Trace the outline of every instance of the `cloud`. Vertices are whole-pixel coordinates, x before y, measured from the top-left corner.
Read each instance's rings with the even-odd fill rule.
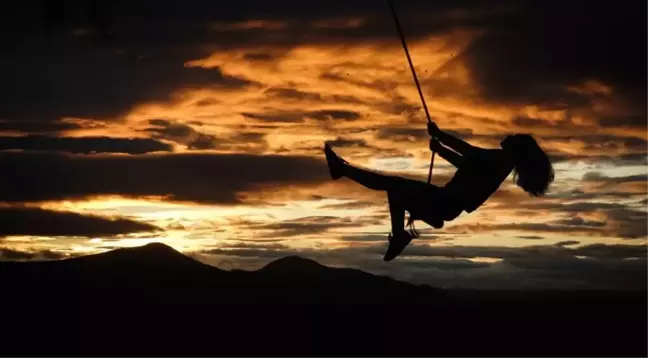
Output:
[[[37,260],[57,260],[69,257],[71,256],[65,253],[48,250],[19,250],[8,248],[0,248],[0,260],[14,261]]]
[[[267,143],[265,140],[265,133],[259,132],[239,132],[226,136],[218,136],[204,133],[196,129],[192,126],[181,122],[164,119],[152,119],[147,122],[154,126],[142,130],[151,134],[153,138],[172,141],[186,146],[190,150],[208,150],[213,149],[224,150],[229,150],[242,149],[249,153],[260,152],[267,148]],[[199,126],[202,123],[193,122]]]
[[[310,234],[320,233],[328,231],[330,229],[342,227],[356,227],[360,224],[349,219],[327,216],[317,216],[315,217],[304,217],[292,220],[287,220],[280,222],[268,224],[264,224],[252,226],[250,229],[257,230],[269,230],[269,233],[262,236],[271,237],[281,237],[302,236]]]
[[[13,236],[68,236],[79,237],[113,236],[117,235],[161,230],[153,225],[124,218],[112,218],[90,215],[86,215],[70,212],[56,211],[27,207],[0,207],[0,237]]]
[[[71,121],[57,120],[46,121],[42,120],[28,120],[30,121],[11,119],[0,119],[0,131],[4,132],[25,133],[32,133],[49,134],[73,130],[81,129],[84,127],[80,124]]]
[[[569,90],[569,86],[578,85],[594,78],[613,88],[614,92],[626,98],[633,109],[645,111],[645,101],[646,85],[644,80],[646,53],[640,48],[647,38],[639,23],[646,4],[635,3],[628,6],[614,6],[606,1],[587,5],[587,11],[578,3],[558,3],[554,1],[527,3],[522,11],[511,13],[505,21],[490,24],[485,34],[474,41],[463,55],[485,98],[500,103],[531,103],[559,108],[570,106],[589,106],[595,97],[592,90],[581,93]]]
[[[86,43],[88,38],[70,33],[45,37],[39,26],[26,26],[25,15],[31,12],[25,7],[17,6],[6,12],[3,19],[7,29],[2,36],[4,43],[12,44],[12,56],[5,56],[0,62],[0,75],[9,85],[0,93],[7,104],[0,116],[17,122],[54,123],[64,117],[106,119],[122,115],[138,103],[170,100],[174,91],[195,88],[209,88],[235,90],[254,84],[252,81],[224,74],[217,68],[186,67],[184,62],[207,55],[210,49],[238,47],[258,48],[263,46],[290,47],[307,42],[345,42],[381,38],[394,38],[393,28],[385,25],[392,20],[380,10],[367,15],[368,4],[354,5],[340,2],[338,7],[328,3],[324,6],[297,6],[290,2],[270,5],[255,1],[253,5],[233,4],[227,7],[203,2],[182,3],[161,8],[154,3],[146,1],[138,4],[114,5],[113,13],[112,40],[100,44]],[[272,54],[255,51],[244,54],[247,60],[256,62],[273,60]],[[457,6],[449,3],[434,7],[439,14],[447,7],[451,10]],[[403,8],[403,18],[415,12]],[[359,26],[338,26],[343,23],[357,23]],[[424,33],[411,31],[410,36],[420,36]],[[366,15],[371,19],[357,20]]]
[[[199,13],[187,13],[188,4],[161,10],[154,3],[130,5],[125,8],[118,6],[114,40],[100,44],[87,42],[87,37],[70,34],[46,34],[41,27],[33,24],[33,10],[17,3],[2,16],[7,27],[2,35],[3,43],[12,48],[12,55],[0,58],[0,75],[6,84],[0,91],[5,105],[0,113],[0,118],[6,119],[25,132],[31,127],[48,127],[54,130],[61,118],[70,117],[100,119],[114,119],[125,114],[135,106],[144,102],[166,101],[172,99],[175,91],[200,88],[219,90],[234,90],[253,85],[251,81],[223,74],[219,69],[187,68],[184,64],[187,60],[209,54],[204,47],[210,40],[205,25],[209,18],[196,19]],[[211,7],[211,17],[223,7]]]
[[[0,178],[0,201],[18,202],[75,199],[101,195],[121,195],[129,197],[164,197],[168,200],[220,204],[238,204],[244,201],[243,195],[247,192],[276,189],[281,186],[322,184],[331,180],[323,160],[305,156],[192,154],[152,154],[133,156],[95,155],[91,156],[35,153],[22,153],[0,152],[0,165],[3,169],[3,174]]]
[[[360,114],[356,112],[342,109],[330,110],[304,111],[276,111],[269,113],[252,113],[250,112],[243,113],[241,114],[248,118],[263,121],[285,123],[302,123],[309,119],[320,121],[352,121],[360,118]]]
[[[161,151],[164,152],[169,152],[173,150],[172,146],[153,139],[135,138],[86,137],[63,137],[43,136],[29,135],[31,136],[9,137],[0,137],[0,150],[52,151],[57,152],[65,152],[79,154],[102,153],[116,153],[141,154]]]
[[[646,270],[646,245],[590,245],[574,248],[567,248],[562,245],[541,245],[526,247],[431,246],[412,243],[398,260],[385,265],[380,258],[386,248],[386,242],[367,246],[355,246],[324,250],[301,249],[297,250],[276,244],[266,247],[231,248],[226,246],[205,251],[200,254],[204,262],[217,265],[225,261],[234,268],[251,269],[259,268],[271,260],[290,255],[298,255],[317,260],[321,263],[334,266],[359,268],[376,274],[386,275],[414,282],[446,287],[501,289],[553,289],[557,288],[608,289],[628,289],[635,290],[645,288]],[[488,258],[495,261],[473,261],[480,258]],[[588,256],[584,260],[576,256]],[[629,256],[637,259],[628,260]]]
[[[190,149],[216,149],[218,141],[215,136],[202,133],[194,129],[192,126],[163,119],[152,119],[148,122],[155,127],[152,127],[145,130],[151,133],[154,138],[169,140],[186,145]]]
[[[603,127],[626,127],[637,128],[642,129],[646,127],[647,123],[646,118],[646,114],[642,115],[634,115],[624,116],[620,115],[614,116],[603,116],[599,118],[598,123],[600,125]],[[640,144],[642,142],[637,141],[636,144]],[[645,150],[645,139],[643,142]]]
[[[118,52],[101,55],[89,51],[85,53],[77,50],[71,55],[63,51],[51,49],[43,54],[48,62],[48,66],[30,66],[26,64],[36,62],[35,58],[15,56],[0,60],[0,74],[13,86],[6,86],[0,93],[7,103],[1,116],[17,122],[56,122],[64,117],[71,117],[101,119],[111,119],[125,114],[136,105],[144,102],[165,101],[171,100],[174,91],[189,88],[216,88],[235,89],[249,86],[251,82],[222,74],[218,69],[184,68],[184,59],[175,55],[166,53],[170,48],[163,51],[159,50],[147,55],[138,55],[139,49],[132,49],[124,53]],[[28,129],[23,124],[21,130]]]
[[[529,236],[519,236],[516,238],[527,240],[542,240],[546,239],[542,236],[538,236],[533,235]]]
[[[367,215],[360,218],[343,218],[335,216],[313,216],[301,217],[293,219],[271,222],[262,222],[250,220],[234,220],[230,224],[236,227],[236,230],[240,232],[250,232],[254,237],[259,239],[274,238],[298,238],[303,239],[309,235],[318,234],[322,234],[340,228],[358,228],[365,225],[380,224],[386,217],[373,215]]]

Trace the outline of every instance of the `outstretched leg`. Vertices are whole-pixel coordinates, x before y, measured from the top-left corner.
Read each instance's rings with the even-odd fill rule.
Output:
[[[337,179],[341,177],[346,177],[358,183],[371,190],[388,191],[397,189],[402,186],[404,179],[397,177],[377,173],[356,167],[348,163],[335,154],[328,144],[326,144],[325,149],[326,157],[331,175],[333,179]]]
[[[424,207],[428,204],[427,199],[431,199],[434,206],[434,198],[438,188],[423,182],[373,172],[353,166],[335,154],[328,144],[325,144],[325,153],[331,176],[334,180],[345,176],[369,189],[387,192],[390,213],[392,233],[389,237],[389,246],[384,258],[386,262],[398,257],[415,236],[407,232],[404,225],[405,211],[415,208]],[[443,220],[427,220],[426,222],[437,228],[443,228]]]

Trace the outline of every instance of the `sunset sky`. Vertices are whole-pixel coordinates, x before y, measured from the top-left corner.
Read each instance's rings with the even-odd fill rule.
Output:
[[[70,1],[67,8],[24,1],[7,7],[0,16],[3,55],[0,59],[0,169],[0,260],[57,259],[160,241],[202,261],[226,269],[254,269],[285,255],[301,255],[331,266],[353,267],[414,282],[446,287],[510,288],[645,288],[647,231],[646,1],[394,1],[430,112],[438,126],[475,145],[496,149],[506,133],[532,133],[552,158],[557,177],[546,198],[531,198],[508,179],[488,202],[472,214],[465,213],[439,231],[417,221],[420,237],[390,264],[382,261],[390,229],[386,197],[345,179],[330,180],[322,151],[325,140],[347,161],[376,170],[426,180],[430,161],[425,115],[386,1],[118,1],[105,3],[96,22],[88,22],[90,9]],[[431,183],[443,186],[455,169],[437,155]]]

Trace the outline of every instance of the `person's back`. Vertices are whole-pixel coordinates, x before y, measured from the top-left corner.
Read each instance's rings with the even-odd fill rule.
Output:
[[[486,149],[475,147],[474,151],[464,157],[465,159],[464,164],[458,168],[453,177],[444,187],[444,191],[448,194],[448,199],[452,200],[455,210],[448,216],[453,218],[457,216],[463,211],[470,213],[477,209],[497,190],[513,169],[513,165],[503,150],[497,149]]]

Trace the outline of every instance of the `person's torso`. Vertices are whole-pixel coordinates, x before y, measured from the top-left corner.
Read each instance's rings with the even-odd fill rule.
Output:
[[[513,168],[511,164],[505,158],[502,150],[484,150],[475,155],[465,157],[466,161],[456,172],[453,178],[443,187],[447,192],[463,210],[469,213],[475,210],[485,202],[492,194],[496,192],[502,183],[508,176]]]

